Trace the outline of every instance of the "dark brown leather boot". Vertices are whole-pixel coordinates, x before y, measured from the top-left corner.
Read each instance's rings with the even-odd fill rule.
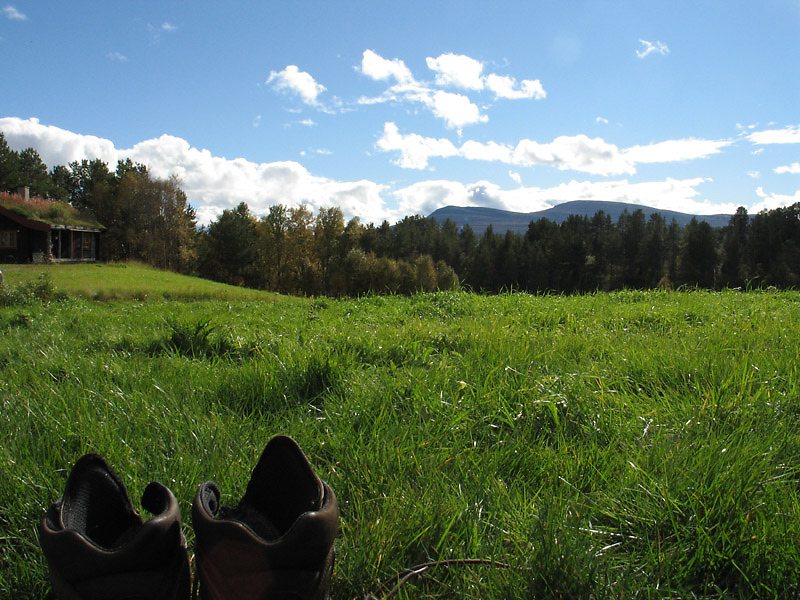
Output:
[[[338,505],[332,489],[317,477],[307,459],[295,441],[285,436],[277,436],[267,444],[253,472],[244,495],[236,507],[221,507],[219,488],[211,481],[200,485],[193,504],[193,525],[195,533],[195,556],[202,600],[322,600],[328,598],[334,558],[334,541],[338,527]]]
[[[149,483],[142,497],[142,506],[154,516],[146,522],[134,511],[124,485],[103,458],[95,454],[87,454],[77,461],[68,478],[64,495],[53,503],[39,525],[40,542],[49,566],[52,586],[58,600],[189,600],[190,578],[185,538],[181,531],[179,508],[176,498],[168,488],[157,482]]]

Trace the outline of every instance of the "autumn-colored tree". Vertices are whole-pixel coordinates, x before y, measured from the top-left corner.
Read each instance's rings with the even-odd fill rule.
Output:
[[[319,261],[323,289],[330,289],[331,277],[337,260],[340,256],[341,239],[345,226],[343,212],[337,207],[321,208],[317,215],[314,228],[314,246],[316,255]]]
[[[433,261],[430,255],[423,255],[416,258],[414,265],[416,273],[416,291],[425,292],[431,292],[436,290],[438,283],[436,269]]]

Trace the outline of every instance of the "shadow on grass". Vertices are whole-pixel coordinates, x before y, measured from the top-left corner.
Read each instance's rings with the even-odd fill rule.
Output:
[[[260,346],[256,343],[238,343],[226,331],[218,331],[217,327],[213,325],[210,319],[187,320],[170,319],[166,321],[168,329],[167,333],[163,336],[150,342],[145,349],[145,353],[150,356],[181,356],[194,359],[219,360],[242,360],[255,357],[260,355]],[[124,341],[121,349],[129,351],[136,350]]]
[[[235,377],[224,379],[217,389],[216,395],[218,402],[245,415],[261,414],[280,411],[299,405],[318,404],[324,401],[326,397],[342,392],[344,385],[347,367],[335,357],[322,356],[318,354],[311,354],[295,364],[286,365],[278,361],[248,361],[236,369]]]

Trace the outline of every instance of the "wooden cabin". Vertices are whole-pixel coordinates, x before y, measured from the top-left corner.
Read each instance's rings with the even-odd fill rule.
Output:
[[[0,263],[83,262],[97,261],[99,255],[100,237],[103,228],[100,224],[89,225],[65,224],[37,218],[33,219],[23,216],[0,204]]]

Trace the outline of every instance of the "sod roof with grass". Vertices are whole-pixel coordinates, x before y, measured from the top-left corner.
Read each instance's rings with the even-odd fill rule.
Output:
[[[101,230],[104,226],[89,216],[79,211],[67,203],[35,197],[26,199],[19,195],[4,192],[0,192],[0,206],[25,219],[42,223],[52,226],[57,226],[94,229]]]

